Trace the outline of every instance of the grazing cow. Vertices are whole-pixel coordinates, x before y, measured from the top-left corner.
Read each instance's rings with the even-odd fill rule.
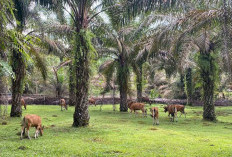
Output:
[[[175,105],[178,113],[178,111],[181,112],[180,116],[179,116],[180,118],[183,113],[185,116],[186,119],[186,112],[183,110],[185,110],[185,106],[183,105],[179,105],[177,104]]]
[[[173,123],[176,116],[176,122],[177,120],[177,109],[175,105],[169,105],[164,107],[164,111],[165,113],[168,112],[170,116],[171,113],[172,118],[171,116],[171,121],[173,121]]]
[[[61,112],[62,110],[63,112],[62,108],[64,107],[67,111],[68,109],[66,102],[65,104],[65,99],[60,99]]]
[[[131,114],[133,110],[135,114],[136,110],[141,110],[143,114],[143,116],[146,116],[147,114],[147,109],[145,109],[145,104],[144,103],[140,103],[131,101],[128,103],[128,107],[131,111]]]
[[[96,100],[95,99],[91,97],[91,98],[88,99],[89,104],[95,105],[96,107]]]
[[[29,131],[30,127],[35,127],[36,130],[35,135],[35,140],[37,136],[38,139],[38,136],[39,132],[41,136],[43,135],[43,131],[44,127],[42,127],[42,124],[41,117],[37,115],[31,114],[32,115],[28,115],[24,116],[22,123],[22,127],[20,140],[21,138],[22,140],[24,133],[25,135],[25,128],[27,128],[27,135],[30,140],[32,138],[29,135]]]
[[[154,124],[159,125],[159,121],[158,117],[159,119],[159,114],[158,107],[152,107],[151,109],[150,107],[151,114],[152,112],[151,116],[153,119],[153,125],[156,125]]]
[[[174,104],[176,106],[176,109],[177,109],[177,113],[178,111],[181,112],[181,113],[179,117],[181,117],[182,114],[184,114],[186,119],[186,112],[184,111],[185,110],[185,106],[183,105]],[[167,115],[170,116],[170,113]],[[168,112],[166,111],[166,112]],[[165,109],[166,110],[166,109]]]
[[[142,97],[142,102],[149,103],[151,107],[151,102],[148,96],[144,97]]]
[[[24,99],[22,97],[21,99],[21,106],[25,106],[24,107],[26,111],[26,104]]]

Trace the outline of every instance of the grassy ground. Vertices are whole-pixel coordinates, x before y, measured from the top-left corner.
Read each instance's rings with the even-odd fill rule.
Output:
[[[23,110],[23,115],[28,114],[36,114],[40,115],[45,126],[44,136],[31,140],[25,139],[21,140],[19,135],[21,118],[11,118],[7,119],[7,125],[0,125],[0,157],[23,156],[98,156],[150,156],[220,156],[224,157],[228,156],[232,156],[232,107],[216,107],[218,123],[202,121],[202,107],[187,107],[187,118],[182,117],[178,119],[178,122],[170,122],[166,114],[163,112],[162,105],[159,105],[160,111],[160,125],[153,126],[151,117],[146,118],[132,116],[128,113],[113,112],[111,105],[103,106],[102,111],[99,111],[99,107],[90,106],[90,114],[91,118],[89,127],[81,128],[75,128],[71,127],[74,108],[70,106],[68,111],[61,112],[59,106],[38,106],[30,105],[27,110]],[[34,127],[30,132],[32,138],[34,134]]]

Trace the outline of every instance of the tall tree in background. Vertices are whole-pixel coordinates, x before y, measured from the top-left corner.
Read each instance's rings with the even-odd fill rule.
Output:
[[[130,94],[128,81],[130,76],[130,70],[131,66],[137,77],[137,83],[139,87],[138,93],[142,96],[142,65],[146,60],[148,53],[145,48],[147,40],[145,42],[146,35],[142,35],[147,29],[151,23],[156,21],[155,16],[150,16],[145,18],[137,23],[135,21],[130,23],[124,24],[124,26],[117,25],[117,21],[121,18],[120,14],[114,14],[114,12],[121,12],[116,10],[119,8],[114,8],[114,9],[106,11],[110,18],[110,23],[102,25],[104,32],[102,35],[100,34],[97,36],[102,37],[104,50],[111,60],[106,61],[100,68],[100,72],[104,74],[107,82],[106,90],[112,77],[115,70],[117,74],[117,81],[119,86],[120,96],[120,111],[124,112],[128,110],[127,103],[127,94]]]

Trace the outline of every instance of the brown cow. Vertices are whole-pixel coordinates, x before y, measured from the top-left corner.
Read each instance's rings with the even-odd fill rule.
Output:
[[[136,112],[136,110],[141,110],[143,114],[143,116],[146,116],[147,114],[147,109],[145,109],[145,104],[144,103],[140,103],[131,101],[128,102],[128,107],[131,111],[131,114],[133,110],[135,114]]]
[[[151,109],[150,107],[151,114],[152,112],[151,116],[153,119],[153,125],[156,125],[154,124],[159,125],[159,114],[158,107],[152,107]]]
[[[39,131],[41,136],[43,135],[43,130],[44,126],[43,128],[42,125],[41,117],[37,115],[31,114],[32,115],[28,115],[24,116],[22,123],[21,135],[20,139],[24,138],[23,137],[24,134],[25,136],[25,128],[27,128],[27,135],[30,140],[32,138],[29,135],[29,131],[30,127],[35,127],[36,130],[35,135],[35,140],[37,136],[38,139],[38,137]]]
[[[95,99],[91,97],[91,98],[88,99],[89,104],[92,104],[96,106],[96,100]]]
[[[25,106],[24,107],[26,111],[26,104],[24,99],[22,97],[21,99],[21,106]]]
[[[65,99],[60,99],[61,112],[62,110],[63,112],[62,108],[64,107],[67,111],[68,109],[66,102],[65,104]]]
[[[186,119],[186,112],[183,110],[185,110],[185,106],[184,105],[172,104],[175,105],[178,113],[178,111],[181,112],[180,116],[179,116],[180,118],[183,113],[185,116]],[[167,115],[170,116],[170,113]]]
[[[164,107],[164,111],[165,113],[168,112],[170,116],[171,113],[172,118],[171,116],[171,121],[173,121],[173,123],[176,116],[176,122],[177,120],[177,109],[175,105],[169,105]]]
[[[186,117],[185,107],[186,106],[182,105],[175,104],[177,111],[178,113],[178,111],[181,112],[180,116],[179,116],[180,118],[183,113],[185,115],[185,119]]]

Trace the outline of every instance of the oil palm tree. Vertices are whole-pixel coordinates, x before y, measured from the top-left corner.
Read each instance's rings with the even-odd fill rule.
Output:
[[[30,35],[29,34],[25,36],[21,33],[25,30],[26,22],[30,17],[32,19],[36,13],[32,13],[29,9],[29,1],[24,1],[14,0],[13,2],[15,9],[14,8],[14,13],[16,21],[17,21],[15,26],[11,21],[13,27],[15,27],[16,31],[10,35],[14,37],[14,41],[16,41],[18,45],[10,50],[12,52],[11,59],[11,63],[12,69],[15,75],[15,76],[12,80],[12,100],[11,117],[17,117],[22,115],[21,107],[20,103],[21,97],[23,90],[24,81],[25,73],[27,62],[27,60],[31,60],[33,58],[35,65],[41,70],[44,80],[46,77],[46,67],[44,63],[37,50],[37,48],[36,44],[39,44],[38,40],[39,39]],[[9,46],[11,46],[10,43]],[[29,57],[32,56],[34,57]]]
[[[109,89],[109,83],[112,77],[115,70],[117,74],[117,81],[119,86],[120,96],[120,111],[127,111],[127,94],[130,93],[128,84],[130,73],[130,69],[131,67],[136,75],[137,93],[137,97],[139,101],[141,101],[142,95],[142,65],[147,61],[148,55],[147,47],[149,47],[151,39],[148,34],[152,31],[149,28],[150,25],[154,23],[159,19],[155,13],[149,16],[144,18],[140,17],[140,22],[133,22],[129,23],[119,26],[117,24],[118,19],[121,18],[120,16],[113,14],[113,11],[109,10],[107,12],[110,18],[110,24],[103,25],[104,34],[102,36],[103,42],[103,46],[108,50],[104,50],[108,56],[113,59],[107,61],[100,66],[99,70],[106,78],[107,83],[106,84],[106,89]],[[97,35],[101,38],[101,34]]]
[[[153,47],[156,52],[158,52],[157,45],[159,45],[167,51],[163,56],[168,62],[171,67],[166,66],[170,73],[174,71],[180,67],[184,67],[186,62],[185,58],[189,59],[188,54],[196,54],[196,62],[195,60],[196,67],[200,75],[200,80],[203,93],[202,98],[204,104],[203,111],[203,119],[212,121],[217,119],[216,118],[214,106],[214,92],[216,88],[217,77],[218,73],[218,53],[222,53],[222,60],[224,60],[224,66],[227,67],[230,65],[227,58],[232,55],[228,52],[225,52],[225,47],[229,48],[229,45],[226,45],[225,42],[231,42],[230,38],[225,37],[225,29],[222,29],[224,25],[223,18],[224,20],[225,13],[224,9],[218,9],[208,8],[203,10],[201,9],[194,9],[190,11],[186,14],[176,20],[173,25],[167,25],[167,26],[162,33],[159,44],[155,43]],[[231,19],[227,19],[227,23],[231,23]],[[228,24],[228,33],[230,33],[230,27]],[[163,43],[169,43],[169,46],[167,46]]]

